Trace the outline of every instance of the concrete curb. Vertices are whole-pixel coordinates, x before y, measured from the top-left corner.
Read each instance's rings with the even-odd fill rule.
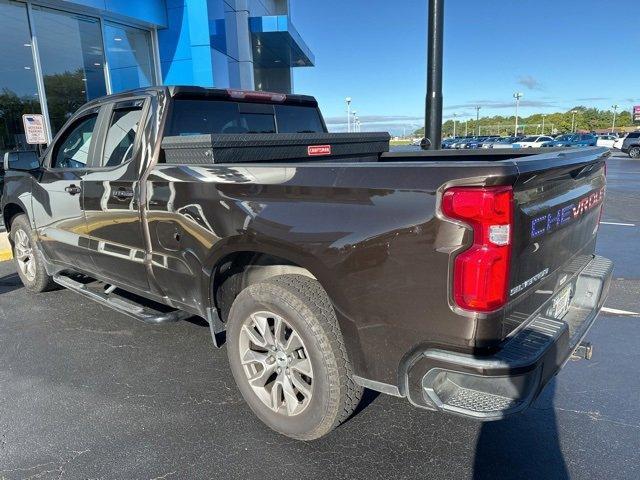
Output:
[[[12,251],[8,240],[8,236],[6,232],[0,232],[0,262],[5,261],[12,259]]]

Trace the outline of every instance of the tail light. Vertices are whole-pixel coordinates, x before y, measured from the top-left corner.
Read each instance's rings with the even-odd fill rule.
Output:
[[[262,92],[254,91],[236,90],[228,89],[227,93],[231,99],[244,100],[269,101],[281,103],[287,100],[287,96],[284,94],[275,93],[269,92]]]
[[[445,190],[442,201],[442,212],[448,217],[465,223],[473,229],[473,245],[457,255],[454,262],[453,283],[453,297],[456,304],[462,309],[480,312],[490,312],[503,307],[507,301],[507,292],[509,279],[512,244],[513,208],[513,190],[509,185],[498,187],[456,187]]]

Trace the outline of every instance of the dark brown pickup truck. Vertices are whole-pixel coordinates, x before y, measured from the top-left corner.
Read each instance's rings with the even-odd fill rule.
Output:
[[[9,229],[17,269],[27,289],[36,293],[60,284],[125,314],[155,325],[197,315],[208,321],[216,347],[226,341],[231,368],[240,390],[250,407],[266,424],[285,435],[306,440],[323,436],[349,417],[358,404],[364,387],[405,398],[417,406],[490,421],[526,409],[571,355],[590,353],[583,340],[605,300],[612,272],[611,262],[594,254],[605,189],[606,149],[389,153],[388,134],[329,134],[313,97],[181,87],[156,87],[103,98],[83,106],[63,128],[41,158],[13,165],[8,154],[1,214]]]

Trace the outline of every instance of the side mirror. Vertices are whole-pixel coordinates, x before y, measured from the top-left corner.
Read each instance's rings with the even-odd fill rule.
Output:
[[[15,151],[5,153],[3,161],[3,166],[5,171],[13,170],[16,171],[30,171],[40,167],[40,159],[38,153],[35,151]]]
[[[426,150],[430,148],[431,146],[431,141],[427,138],[423,138],[420,144],[420,146],[422,150]]]

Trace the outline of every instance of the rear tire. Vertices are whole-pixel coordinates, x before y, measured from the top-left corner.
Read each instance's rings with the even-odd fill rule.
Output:
[[[630,158],[631,158],[635,159],[640,158],[640,146],[637,146],[630,148],[629,153]]]
[[[238,295],[231,308],[228,321],[228,355],[232,372],[243,397],[253,411],[266,425],[282,434],[298,440],[312,440],[324,436],[349,418],[359,403],[364,389],[355,384],[343,340],[332,305],[326,293],[317,281],[306,276],[289,274],[274,277],[249,286]]]
[[[22,214],[14,217],[11,223],[11,230],[10,234],[12,242],[14,262],[19,276],[23,284],[27,290],[34,293],[38,293],[54,289],[56,285],[46,271],[43,257],[28,219],[26,215]]]

